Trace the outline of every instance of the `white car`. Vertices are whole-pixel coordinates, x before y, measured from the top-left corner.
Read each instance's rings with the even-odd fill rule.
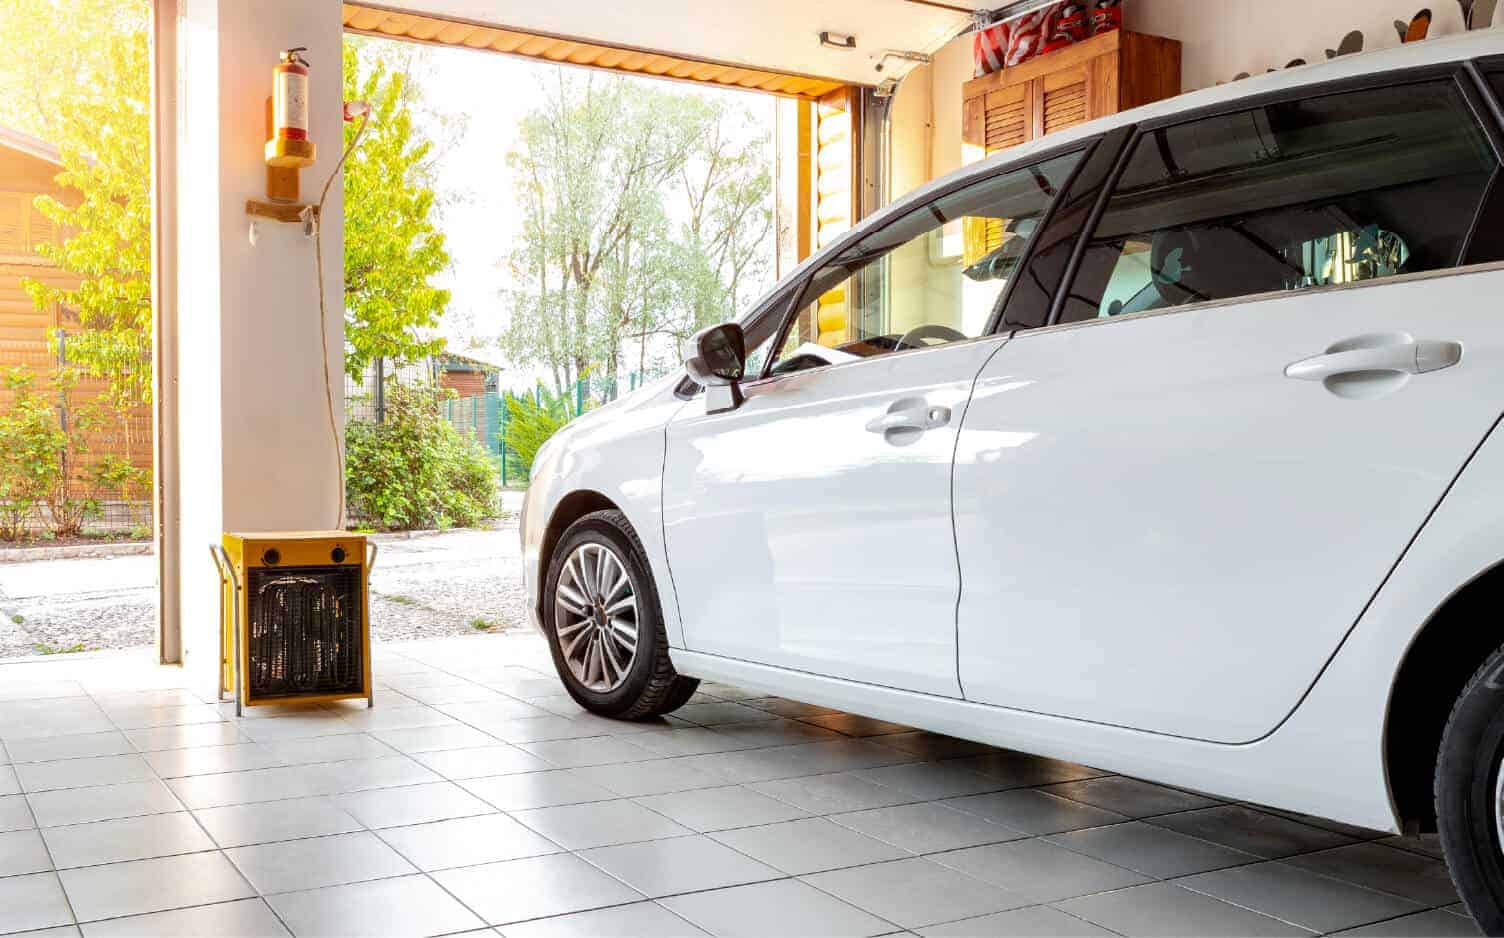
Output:
[[[521,524],[530,603],[571,695],[592,712],[633,720],[668,713],[708,679],[1185,787],[1385,830],[1439,830],[1456,884],[1483,930],[1504,933],[1504,431],[1495,432],[1504,408],[1504,40],[1497,32],[1429,42],[1241,81],[1086,125],[978,162],[887,207],[808,260],[744,317],[700,333],[684,374],[574,421],[538,453]]]

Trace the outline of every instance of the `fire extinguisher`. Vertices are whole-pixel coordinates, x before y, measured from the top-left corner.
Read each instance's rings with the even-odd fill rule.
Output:
[[[316,159],[316,146],[309,138],[310,67],[301,54],[307,49],[299,47],[282,51],[279,63],[273,69],[273,123],[271,135],[266,144],[265,161],[269,166],[296,169],[311,165]]]

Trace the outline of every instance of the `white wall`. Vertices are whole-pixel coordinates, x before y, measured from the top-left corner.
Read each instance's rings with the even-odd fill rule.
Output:
[[[1187,91],[1226,82],[1241,72],[1258,73],[1302,57],[1310,62],[1325,61],[1325,49],[1335,49],[1344,35],[1355,29],[1364,32],[1366,51],[1399,45],[1399,37],[1392,24],[1396,20],[1408,21],[1423,7],[1429,6],[1434,15],[1430,36],[1454,34],[1464,30],[1460,10],[1455,0],[1296,0],[1259,0],[1252,2],[1189,0],[1126,0],[1125,7],[1126,26],[1135,31],[1182,40],[1183,46],[1183,83]]]
[[[311,136],[320,149],[318,163],[303,172],[303,198],[313,201],[338,159],[341,142],[341,5],[335,0],[181,0],[178,157],[178,355],[176,365],[180,433],[181,557],[178,575],[185,663],[198,686],[212,686],[218,650],[217,580],[205,548],[227,530],[325,529],[335,525],[339,482],[326,410],[313,245],[298,226],[262,222],[257,245],[249,244],[246,199],[265,199],[264,104],[280,49],[303,45],[312,67]],[[342,420],[342,205],[337,184],[326,207],[323,223],[329,353],[336,417]]]

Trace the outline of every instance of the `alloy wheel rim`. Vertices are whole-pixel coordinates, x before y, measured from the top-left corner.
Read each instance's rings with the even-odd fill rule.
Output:
[[[555,629],[562,656],[575,679],[587,689],[599,693],[612,692],[624,683],[635,659],[638,645],[638,608],[635,587],[623,561],[610,547],[599,543],[587,543],[575,549],[566,560],[555,587]]]

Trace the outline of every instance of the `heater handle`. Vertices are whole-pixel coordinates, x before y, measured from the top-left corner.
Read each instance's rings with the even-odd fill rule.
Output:
[[[211,555],[220,571],[222,584],[229,582],[232,586],[232,630],[233,650],[232,669],[234,677],[234,698],[237,717],[241,717],[243,713],[240,643],[240,603],[238,597],[241,587],[233,565],[222,545],[212,544],[209,547]],[[221,642],[220,651],[221,659],[219,667],[221,685],[223,681],[223,590],[221,589],[221,607],[220,614]]]
[[[366,541],[366,568],[367,576],[374,565],[378,551],[377,544],[373,541]]]

